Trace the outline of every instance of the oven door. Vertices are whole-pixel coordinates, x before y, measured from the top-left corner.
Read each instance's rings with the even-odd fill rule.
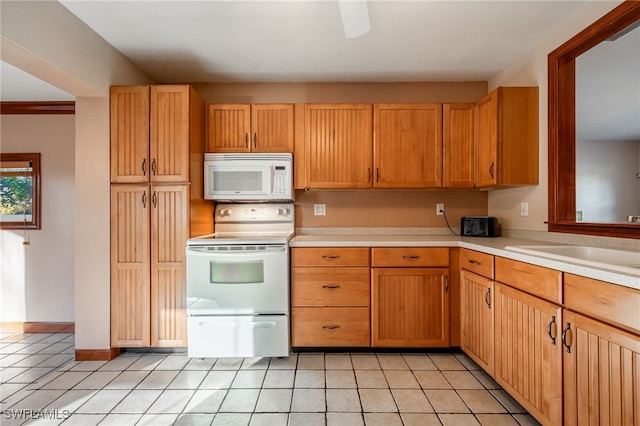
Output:
[[[187,315],[247,315],[270,314],[287,314],[289,305],[289,265],[288,246],[284,244],[271,245],[205,246],[188,247],[186,256],[187,268]]]

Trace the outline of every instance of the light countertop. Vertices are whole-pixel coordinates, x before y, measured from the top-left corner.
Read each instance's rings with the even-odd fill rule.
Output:
[[[461,237],[453,235],[429,233],[418,229],[394,233],[394,230],[383,230],[379,233],[375,232],[360,232],[352,227],[342,232],[334,230],[327,232],[314,233],[298,232],[291,240],[289,246],[294,247],[461,247],[557,270],[594,279],[612,283],[640,290],[640,275],[629,275],[616,271],[546,258],[505,250],[506,246],[531,245],[540,245],[541,241],[525,239],[504,237],[487,238],[475,237]]]

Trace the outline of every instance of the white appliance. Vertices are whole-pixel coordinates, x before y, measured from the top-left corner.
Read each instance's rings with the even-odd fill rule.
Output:
[[[219,204],[215,211],[215,233],[187,240],[186,254],[187,278],[188,357],[283,357],[289,355],[289,240],[294,234],[294,207],[292,203],[261,203],[257,204]]]
[[[291,153],[257,154],[252,153],[240,154],[205,154],[204,167],[204,198],[211,200],[228,201],[255,202],[266,201],[273,202],[294,200],[293,179],[293,157]]]

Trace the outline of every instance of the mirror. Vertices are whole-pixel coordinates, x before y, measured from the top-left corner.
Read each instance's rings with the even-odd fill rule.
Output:
[[[603,135],[603,118],[618,120],[614,126],[619,131],[623,129],[622,122],[638,126],[640,115],[624,116],[631,112],[629,107],[622,107],[624,97],[632,97],[631,105],[640,103],[638,68],[629,71],[633,83],[621,84],[620,76],[616,76],[614,83],[623,89],[622,98],[615,98],[616,108],[606,107],[607,96],[594,90],[601,84],[594,81],[599,75],[583,68],[595,60],[603,66],[601,55],[613,55],[610,45],[622,46],[627,42],[631,43],[640,31],[634,30],[612,43],[605,41],[640,21],[640,2],[626,1],[548,55],[549,88],[549,231],[632,238],[640,238],[640,223],[626,222],[627,216],[639,215],[640,181],[636,176],[638,172],[640,138],[632,126],[625,136],[613,132]],[[636,169],[625,183],[604,179],[634,168]],[[631,56],[640,55],[637,43]],[[628,164],[623,168],[619,162],[621,158]],[[613,75],[614,71],[610,69],[603,74]],[[597,157],[593,157],[589,152],[598,151]],[[616,213],[614,206],[620,205],[620,210]],[[627,152],[613,154],[619,149]]]
[[[19,154],[3,153],[0,156],[0,192],[1,196],[0,215],[0,229],[40,229],[40,153]]]

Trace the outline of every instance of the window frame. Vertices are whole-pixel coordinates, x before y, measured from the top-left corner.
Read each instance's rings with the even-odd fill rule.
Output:
[[[27,229],[41,229],[41,153],[0,153],[0,167],[3,162],[14,162],[19,161],[30,162],[32,166],[31,177],[32,175],[32,212],[30,221],[9,221],[3,220],[0,216],[0,229],[4,230]]]

